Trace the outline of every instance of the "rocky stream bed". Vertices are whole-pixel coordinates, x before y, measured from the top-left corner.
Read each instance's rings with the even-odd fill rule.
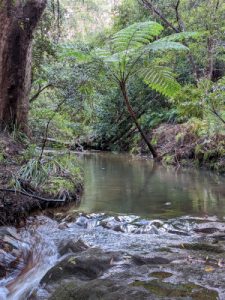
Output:
[[[214,217],[183,217],[166,220],[154,220],[144,219],[134,215],[111,215],[106,213],[86,214],[71,210],[69,213],[55,212],[49,216],[42,215],[29,217],[25,227],[18,229],[11,227],[1,227],[0,232],[0,299],[19,300],[41,300],[48,299],[52,300],[121,299],[188,299],[203,300],[225,299],[225,222]]]

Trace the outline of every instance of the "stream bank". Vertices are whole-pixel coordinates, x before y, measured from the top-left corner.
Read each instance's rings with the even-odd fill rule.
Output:
[[[0,226],[8,225],[23,226],[27,217],[35,210],[43,210],[50,207],[57,207],[67,204],[72,201],[78,203],[82,194],[83,186],[83,182],[82,171],[75,160],[75,156],[70,157],[70,155],[58,158],[53,155],[50,157],[41,154],[37,151],[35,145],[29,145],[30,141],[26,139],[20,141],[6,133],[1,133],[0,136]]]
[[[204,129],[198,128],[197,124],[194,124],[188,122],[183,124],[162,124],[153,130],[150,136],[150,138],[163,162],[167,164],[198,167],[212,170],[221,173],[225,173],[225,135],[219,133],[212,136],[208,134],[200,134],[199,131]],[[142,142],[141,147],[142,151],[146,151],[144,144]]]

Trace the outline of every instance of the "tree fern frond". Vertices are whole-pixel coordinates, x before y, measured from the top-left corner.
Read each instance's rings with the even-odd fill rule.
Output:
[[[177,42],[169,41],[161,39],[156,41],[155,41],[145,47],[145,51],[166,51],[170,50],[183,51],[187,51],[189,50],[188,47],[187,47],[182,44]]]
[[[111,56],[112,55],[110,51],[107,49],[98,48],[93,52],[94,56],[95,56],[99,58],[104,60],[105,59]]]
[[[178,42],[184,41],[191,38],[194,39],[196,39],[203,35],[202,34],[201,32],[182,32],[173,34],[170,35],[160,39],[161,41],[165,41]]]
[[[113,48],[115,52],[118,52],[127,50],[131,48],[133,49],[137,49],[147,44],[151,41],[153,40],[153,38],[159,35],[163,29],[162,25],[158,23],[150,21],[146,21],[148,22],[143,22],[132,24],[132,25],[125,28],[115,34],[112,39]]]
[[[139,73],[139,75],[147,85],[151,88],[164,95],[165,96],[171,97],[175,95],[180,89],[180,85],[175,79],[173,74],[170,69],[166,68],[163,66],[151,66],[143,68],[142,69]]]

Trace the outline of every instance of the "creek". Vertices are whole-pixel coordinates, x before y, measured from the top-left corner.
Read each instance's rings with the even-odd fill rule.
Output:
[[[62,208],[50,212],[29,217],[25,228],[0,227],[0,237],[3,242],[0,246],[0,264],[8,267],[0,282],[0,300],[22,300],[115,299],[200,299],[208,300],[225,299],[225,256],[225,190],[224,186],[225,178],[214,173],[196,170],[167,167],[155,164],[150,160],[121,154],[103,153],[81,154],[80,159],[85,171],[85,190],[80,206],[71,205],[66,211]]]

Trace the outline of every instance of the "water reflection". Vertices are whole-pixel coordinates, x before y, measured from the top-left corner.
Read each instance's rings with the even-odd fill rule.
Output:
[[[155,164],[149,160],[133,158],[128,155],[105,153],[98,153],[96,154],[85,154],[82,159],[85,171],[85,190],[80,209],[89,212],[109,212],[135,214],[142,216],[159,217],[172,217],[190,214],[191,215],[210,215],[215,214],[221,217],[225,214],[225,187],[224,189],[225,178],[210,172],[186,169],[176,169]]]

